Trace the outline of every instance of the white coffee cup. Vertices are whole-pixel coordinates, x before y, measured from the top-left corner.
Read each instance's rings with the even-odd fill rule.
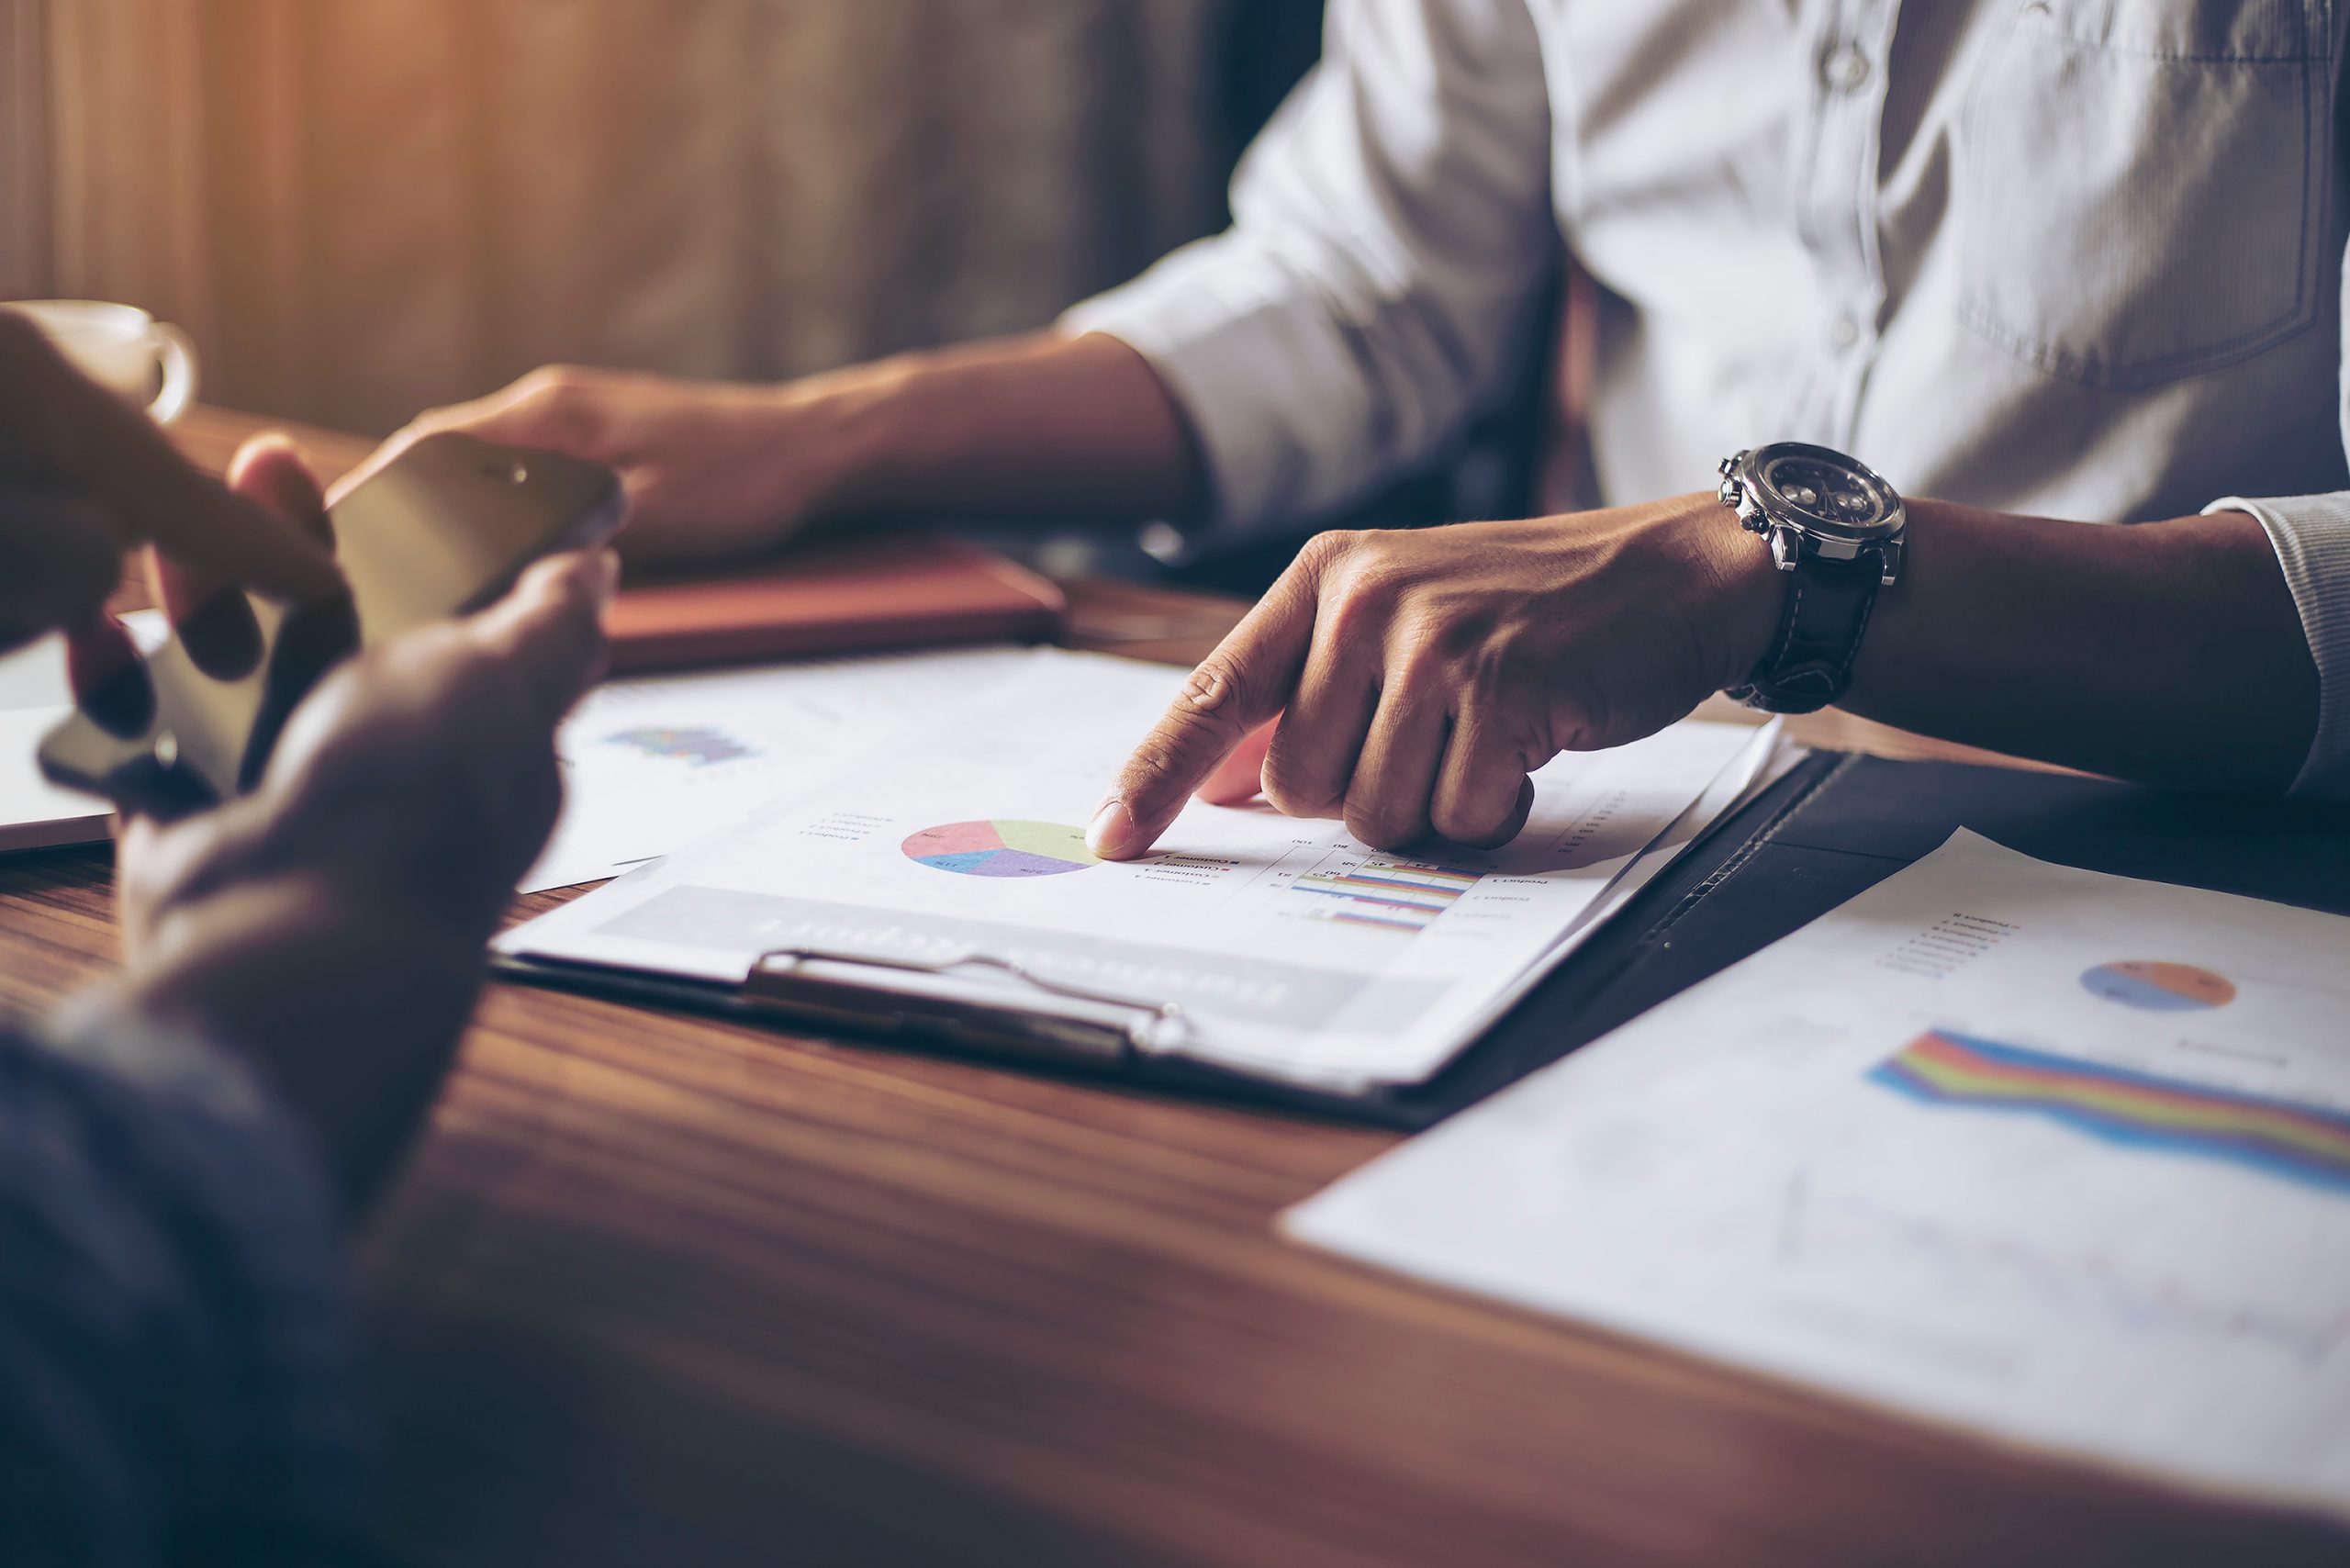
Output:
[[[144,409],[156,424],[168,425],[178,420],[196,398],[198,366],[194,344],[184,331],[131,305],[87,300],[0,301],[0,308],[28,317],[79,370],[133,406]]]

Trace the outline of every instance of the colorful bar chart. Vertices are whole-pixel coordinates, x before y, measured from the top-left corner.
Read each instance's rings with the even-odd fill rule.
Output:
[[[637,728],[615,733],[604,737],[605,744],[632,749],[650,758],[683,761],[697,768],[761,755],[755,748],[715,728],[693,726]]]
[[[1388,858],[1367,858],[1343,868],[1300,877],[1290,888],[1291,894],[1317,901],[1292,912],[1315,918],[1414,933],[1427,927],[1478,880],[1482,873],[1427,862]]]
[[[2103,1140],[2157,1151],[2227,1161],[2268,1174],[2350,1194],[2350,1113],[2220,1089],[1936,1029],[1869,1071],[1874,1082],[1930,1103],[2039,1114]]]

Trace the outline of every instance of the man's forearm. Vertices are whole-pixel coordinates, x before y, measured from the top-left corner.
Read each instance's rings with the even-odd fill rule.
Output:
[[[1919,733],[2113,775],[2188,787],[2280,790],[2293,780],[2311,743],[2318,710],[2318,677],[2294,603],[2266,533],[2254,518],[2235,512],[2124,527],[2031,520],[1925,499],[1912,503],[1903,579],[1882,594],[1843,707]]]
[[[834,514],[956,513],[1125,524],[1187,516],[1200,506],[1206,486],[1194,438],[1158,375],[1137,353],[1114,338],[1095,334],[1071,338],[1048,332],[898,357],[798,384],[786,394],[817,409],[832,445],[833,482],[824,487],[823,510]]]

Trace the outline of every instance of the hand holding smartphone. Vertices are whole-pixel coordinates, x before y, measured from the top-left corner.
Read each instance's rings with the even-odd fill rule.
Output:
[[[530,563],[547,554],[602,543],[620,527],[625,507],[618,476],[601,465],[448,432],[423,437],[343,494],[326,512],[333,553],[347,585],[347,596],[293,608],[241,591],[223,593],[174,628],[162,645],[98,683],[40,745],[39,764],[53,781],[109,798],[127,810],[171,819],[244,793],[259,779],[285,719],[324,673],[345,655],[424,624],[479,609],[503,595]]]

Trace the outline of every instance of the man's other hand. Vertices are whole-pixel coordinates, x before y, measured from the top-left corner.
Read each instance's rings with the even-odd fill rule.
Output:
[[[1268,801],[1292,816],[1338,818],[1366,845],[1393,849],[1432,835],[1473,846],[1505,844],[1521,829],[1533,800],[1529,775],[1559,752],[1617,746],[1657,731],[1749,672],[1769,640],[1781,596],[1768,556],[1708,495],[1575,516],[1319,536],[1190,678],[1174,704],[1125,765],[1088,833],[1096,853],[1125,859],[1148,850],[1196,790],[1214,801],[1245,797],[1251,746],[1264,744],[1259,778]]]
[[[802,386],[766,386],[690,382],[648,375],[550,365],[480,399],[427,411],[394,435],[360,472],[363,477],[425,434],[454,430],[489,441],[551,450],[608,465],[621,474],[631,518],[618,545],[630,559],[654,561],[706,560],[758,554],[784,543],[830,502],[837,444],[815,411],[820,398]]]

